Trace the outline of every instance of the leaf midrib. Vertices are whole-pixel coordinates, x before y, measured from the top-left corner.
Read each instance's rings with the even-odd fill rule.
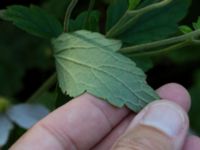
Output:
[[[73,59],[66,57],[60,57],[62,56],[58,57],[67,61],[71,62],[75,64],[80,65],[86,68],[91,68],[89,69],[94,70],[105,73],[106,74],[109,76],[110,76],[121,83],[121,84],[129,90],[133,95],[139,99],[143,100],[144,103],[148,103],[149,102],[145,102],[147,101],[141,97],[137,94],[136,95],[136,91],[134,91],[130,88],[129,87],[129,86],[125,84],[127,83],[122,82],[122,81],[111,74],[109,74],[109,73],[102,70],[97,67],[86,64],[83,64],[83,63]]]

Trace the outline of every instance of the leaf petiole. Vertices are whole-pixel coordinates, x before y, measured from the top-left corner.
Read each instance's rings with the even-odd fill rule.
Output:
[[[119,50],[121,53],[126,54],[132,54],[130,55],[141,53],[145,53],[151,51],[151,52],[154,51],[160,47],[165,47],[169,46],[173,44],[179,44],[183,43],[187,41],[191,41],[187,44],[199,44],[200,42],[198,39],[198,36],[200,36],[200,29],[180,36],[174,37],[167,39],[162,40],[149,43],[142,44],[128,47],[123,48]],[[152,50],[153,49],[155,50]]]

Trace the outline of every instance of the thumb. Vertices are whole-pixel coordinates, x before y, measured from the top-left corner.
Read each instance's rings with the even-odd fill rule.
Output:
[[[128,128],[125,132],[117,141],[113,146],[111,150],[180,150],[183,146],[184,141],[187,134],[189,121],[186,113],[181,107],[174,103],[166,100],[158,101],[152,103],[139,113],[130,124]]]

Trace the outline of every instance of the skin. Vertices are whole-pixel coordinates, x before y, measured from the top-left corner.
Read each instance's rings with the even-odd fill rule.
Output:
[[[119,109],[114,107],[103,101],[99,100],[95,97],[91,95],[86,93],[61,107],[56,110],[49,115],[38,123],[32,128],[13,145],[9,150],[36,150],[34,149],[41,150],[84,150],[90,149],[95,150],[105,150],[110,149],[117,140],[127,129],[131,122],[134,118],[136,114],[130,111],[126,108]],[[158,93],[162,99],[167,99],[174,102],[183,108],[186,112],[189,110],[191,101],[188,93],[185,88],[175,83],[171,83],[163,86],[157,90]],[[198,150],[200,146],[200,141],[199,137],[192,135],[188,135],[184,144],[183,150]],[[155,131],[150,129],[147,130],[148,134]],[[157,132],[158,136],[163,136],[162,133]]]

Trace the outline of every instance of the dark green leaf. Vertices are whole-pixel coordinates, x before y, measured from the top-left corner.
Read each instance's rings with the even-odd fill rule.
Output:
[[[190,0],[173,0],[171,3],[166,6],[152,11],[139,17],[133,26],[118,37],[120,39],[124,42],[131,44],[138,44],[163,39],[167,37],[171,36],[177,32],[178,30],[178,22],[186,15],[190,2]],[[139,7],[148,5],[158,1],[152,0],[144,0]],[[123,6],[123,8],[126,2],[124,2]],[[116,5],[115,8],[117,9]]]
[[[128,1],[126,0],[113,0],[113,1],[110,5],[107,11],[107,16],[106,27],[106,31],[107,31],[118,22],[118,21],[123,15],[128,8]]]
[[[129,0],[129,10],[132,10],[136,8],[141,1],[142,0]]]
[[[3,19],[10,21],[12,21],[16,26],[25,31],[34,35],[46,38],[58,37],[57,36],[62,33],[62,27],[58,20],[44,11],[40,8],[36,6],[32,5],[31,6],[30,8],[18,5],[13,5],[15,6],[9,6],[3,13]]]
[[[59,3],[58,0],[46,0],[48,1],[44,1],[43,5],[42,3],[42,8],[43,8],[49,13],[51,13],[55,16],[61,20],[63,20],[65,13],[66,10],[71,0],[59,0]]]
[[[63,92],[70,95],[70,96],[75,97],[80,95],[87,91],[89,93],[106,100],[110,103],[117,107],[121,107],[125,105],[134,111],[138,111],[142,109],[145,105],[154,100],[158,99],[157,94],[149,87],[145,81],[146,77],[143,71],[136,67],[135,63],[128,58],[116,52],[121,48],[121,42],[117,40],[106,39],[104,36],[98,33],[93,33],[85,30],[81,30],[70,34],[63,34],[53,41],[55,49],[55,53],[56,63],[58,75],[59,84]]]
[[[136,63],[137,67],[141,68],[144,72],[146,72],[152,68],[153,68],[153,63],[151,59],[147,57],[139,56],[135,56],[130,58]]]
[[[70,31],[75,31],[77,30],[84,29],[92,31],[99,31],[99,26],[100,12],[98,11],[91,11],[88,15],[88,11],[84,11],[86,12],[82,12],[75,20],[70,20]]]

